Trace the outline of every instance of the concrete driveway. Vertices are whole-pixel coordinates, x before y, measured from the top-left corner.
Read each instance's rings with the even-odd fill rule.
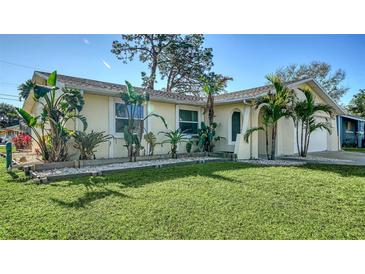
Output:
[[[286,159],[295,160],[300,160],[305,161],[309,163],[318,163],[329,164],[352,165],[358,165],[365,166],[365,153],[356,152],[338,151],[323,151],[325,152],[320,152],[308,153],[307,157],[303,158],[296,156],[287,156],[282,158]]]

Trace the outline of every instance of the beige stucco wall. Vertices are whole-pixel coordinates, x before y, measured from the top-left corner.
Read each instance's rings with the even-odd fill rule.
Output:
[[[215,147],[215,151],[229,151],[234,152],[235,142],[231,142],[231,123],[232,113],[235,111],[241,111],[241,131],[242,129],[242,125],[244,117],[243,116],[244,105],[242,101],[242,103],[224,104],[220,105],[216,105],[214,109],[215,115],[214,121],[217,123],[217,128],[216,132],[217,136],[225,137],[222,140],[217,142]]]
[[[98,132],[104,131],[106,135],[109,134],[109,100],[107,96],[96,95],[94,94],[84,93],[85,104],[81,112],[81,115],[85,116],[87,120],[88,125],[87,132],[93,131]],[[96,158],[105,158],[109,157],[109,144],[110,143],[106,142],[99,145],[95,154]],[[82,130],[82,125],[81,121],[76,121],[76,126],[77,130]]]
[[[157,138],[157,142],[161,142],[166,139],[163,135],[157,133],[176,129],[176,108],[175,104],[165,103],[153,101],[149,101],[148,104],[148,113],[153,113],[163,116],[167,124],[168,129],[167,130],[160,118],[156,117],[152,117],[148,118],[147,125],[148,132],[152,131]],[[167,154],[170,150],[170,144],[163,144],[163,146],[159,145],[156,145],[154,151],[155,154]],[[186,145],[182,145],[178,148],[182,149]]]

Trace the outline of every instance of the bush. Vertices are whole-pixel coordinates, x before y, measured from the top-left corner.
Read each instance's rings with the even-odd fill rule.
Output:
[[[12,138],[12,141],[16,148],[17,149],[29,149],[31,145],[31,137],[27,134],[23,132],[20,132],[19,134]]]

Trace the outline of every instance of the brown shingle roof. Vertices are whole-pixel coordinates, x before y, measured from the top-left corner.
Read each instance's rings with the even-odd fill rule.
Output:
[[[58,80],[68,87],[80,88],[86,91],[93,91],[98,90],[106,94],[117,96],[121,92],[126,90],[126,86],[118,84],[82,78],[69,76],[58,74]],[[215,98],[215,102],[218,104],[222,103],[237,102],[247,99],[251,99],[265,94],[272,89],[272,84],[234,92],[229,92],[218,95]],[[159,91],[157,90],[149,90],[151,100],[173,102],[183,104],[204,105],[206,101],[205,97],[184,94],[180,93]],[[41,74],[44,77],[48,77],[50,73],[46,72],[36,71],[35,73]],[[135,86],[136,92],[142,92],[147,90]],[[294,83],[295,81],[286,83],[289,84]]]
[[[101,91],[108,92],[112,95],[119,95],[119,93],[126,90],[126,86],[118,84],[88,79],[76,77],[69,76],[58,74],[57,77],[58,81],[62,82],[66,87],[73,87],[82,89],[86,91],[92,91],[96,89]],[[171,92],[167,92],[155,90],[148,90],[151,100],[162,101],[167,101],[179,103],[192,104],[204,104],[204,98],[202,97]],[[36,71],[35,73],[41,74],[45,77],[47,77],[51,74],[47,72]],[[135,91],[143,93],[146,89],[135,87]]]

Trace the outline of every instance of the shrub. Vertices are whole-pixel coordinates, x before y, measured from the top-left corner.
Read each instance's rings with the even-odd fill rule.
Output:
[[[17,149],[26,149],[30,148],[31,144],[31,137],[27,134],[23,132],[20,132],[19,134],[12,138],[12,141],[16,148]]]
[[[80,131],[77,131],[74,135],[74,148],[78,149],[80,152],[80,160],[86,160],[95,159],[95,154],[93,154],[97,151],[95,149],[102,143],[107,141],[112,137],[109,135],[104,135],[105,132],[96,132],[92,131],[89,133],[84,132]]]

